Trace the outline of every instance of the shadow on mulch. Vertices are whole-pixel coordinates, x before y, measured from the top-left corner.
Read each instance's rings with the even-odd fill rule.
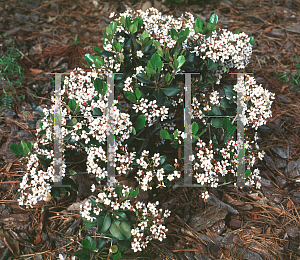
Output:
[[[0,21],[0,31],[14,38],[19,47],[20,57],[18,61],[24,69],[25,74],[22,88],[15,89],[15,94],[24,97],[14,108],[5,110],[0,116],[0,153],[2,157],[0,164],[0,221],[3,225],[0,231],[0,259],[49,259],[58,251],[70,256],[79,248],[77,243],[87,232],[79,233],[82,222],[78,211],[67,209],[79,200],[85,199],[91,194],[89,190],[83,190],[83,186],[90,187],[91,181],[85,174],[78,179],[79,197],[74,192],[68,197],[63,197],[59,200],[51,199],[43,205],[39,204],[32,209],[23,209],[18,206],[17,199],[18,184],[26,169],[19,161],[19,157],[10,153],[9,144],[22,141],[35,140],[35,125],[27,124],[33,120],[30,116],[41,116],[34,110],[34,106],[42,108],[51,105],[50,97],[53,93],[53,87],[49,82],[52,78],[45,72],[67,72],[78,66],[82,67],[84,53],[93,53],[92,46],[96,45],[102,48],[102,32],[111,21],[108,17],[111,12],[123,13],[128,7],[137,10],[149,5],[156,7],[165,15],[172,15],[177,18],[186,12],[191,12],[195,18],[208,19],[213,12],[219,16],[218,28],[226,28],[233,32],[238,30],[252,36],[256,39],[251,60],[245,71],[253,74],[257,83],[277,95],[272,107],[272,115],[267,124],[259,129],[259,148],[266,151],[265,159],[256,163],[261,172],[262,186],[260,191],[247,187],[237,190],[231,184],[216,188],[208,188],[211,198],[206,202],[199,198],[200,190],[196,188],[180,188],[163,192],[157,191],[142,195],[144,200],[159,200],[161,204],[173,213],[167,221],[168,235],[164,242],[152,241],[144,252],[123,254],[122,259],[238,259],[300,259],[300,219],[298,210],[300,201],[299,121],[300,107],[297,63],[294,58],[300,54],[299,1],[252,1],[225,0],[199,4],[173,4],[166,7],[156,2],[143,1],[132,5],[129,1],[106,2],[81,1],[75,2],[66,0],[58,2],[18,1],[0,2],[2,17]],[[236,78],[232,75],[224,75],[223,81],[235,84]],[[3,56],[9,45],[7,40],[3,38],[1,48]],[[277,78],[282,74],[287,76],[284,82]],[[2,81],[1,86],[6,90],[11,89]],[[12,253],[19,256],[23,258],[13,258]],[[172,156],[177,159],[177,150]],[[24,111],[28,111],[28,117],[24,116]],[[73,244],[69,237],[75,238]]]

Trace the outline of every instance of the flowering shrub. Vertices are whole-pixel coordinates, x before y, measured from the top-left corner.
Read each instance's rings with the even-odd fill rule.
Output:
[[[208,193],[205,187],[217,187],[221,178],[228,182],[230,174],[234,175],[240,154],[236,154],[238,142],[234,140],[236,127],[235,122],[227,118],[203,118],[209,115],[224,116],[236,113],[236,101],[237,91],[242,88],[245,92],[242,115],[244,126],[251,127],[245,135],[245,143],[246,185],[256,185],[256,189],[260,187],[259,169],[252,170],[257,156],[261,160],[265,152],[259,152],[256,142],[251,141],[251,132],[259,126],[264,124],[271,115],[270,108],[274,98],[274,94],[256,85],[254,78],[248,77],[244,85],[222,86],[225,96],[221,97],[219,91],[211,88],[213,83],[219,85],[223,74],[232,68],[241,69],[247,65],[252,52],[253,39],[244,33],[236,34],[222,30],[220,34],[216,33],[217,16],[213,14],[206,25],[197,17],[196,22],[190,12],[176,21],[171,17],[162,17],[155,8],[151,8],[144,13],[140,10],[135,13],[128,11],[122,14],[103,31],[105,38],[103,42],[104,50],[94,46],[94,51],[101,56],[86,55],[85,59],[92,66],[88,72],[78,68],[65,78],[62,93],[62,137],[64,141],[62,176],[64,181],[75,185],[64,173],[77,174],[74,170],[67,168],[66,162],[75,151],[86,157],[87,172],[94,175],[99,185],[108,175],[107,169],[106,142],[108,132],[113,132],[116,143],[114,149],[116,156],[113,164],[117,176],[125,175],[136,166],[136,179],[144,191],[154,188],[171,187],[181,176],[182,168],[174,158],[174,167],[167,162],[167,157],[158,153],[151,154],[142,146],[137,153],[131,140],[141,140],[136,137],[146,128],[155,130],[145,138],[152,139],[159,129],[160,141],[155,143],[158,148],[168,138],[172,147],[176,149],[183,146],[183,141],[187,136],[168,121],[174,118],[183,100],[184,94],[180,85],[174,82],[176,73],[185,72],[202,72],[192,82],[192,113],[202,120],[198,123],[193,122],[191,129],[194,154],[189,159],[194,162],[193,170],[196,181],[204,185],[202,197],[207,199]],[[150,203],[146,205],[139,202],[133,205],[126,197],[134,198],[135,192],[124,185],[114,188],[104,188],[95,199],[83,206],[80,213],[87,223],[86,229],[95,225],[101,233],[111,232],[105,236],[111,237],[121,251],[128,247],[129,240],[134,251],[142,250],[151,239],[164,239],[166,230],[163,225],[162,210],[156,210],[155,205]],[[20,185],[19,205],[31,206],[45,199],[50,192],[54,196],[54,189],[50,186],[54,182],[53,151],[54,107],[43,110],[44,116],[37,134],[44,135],[35,145],[21,143],[24,153],[29,155],[23,159],[29,172],[25,174]],[[105,82],[109,74],[114,72],[122,73],[115,75],[116,90],[117,94],[123,92],[131,109],[130,114],[120,106],[116,106],[118,99],[111,108],[107,106],[108,97],[112,92]],[[108,127],[108,113],[113,114],[115,125]],[[209,132],[212,140],[205,136],[207,126],[212,126]],[[16,153],[23,154],[15,145],[10,148]],[[134,217],[130,218],[130,211],[136,212]],[[163,217],[168,217],[170,212],[166,211]],[[95,184],[91,191],[98,190]],[[109,181],[119,184],[116,179]],[[171,135],[167,130],[175,130]],[[254,142],[256,150],[251,146]],[[253,135],[256,141],[257,133]],[[174,112],[169,114],[173,108]]]

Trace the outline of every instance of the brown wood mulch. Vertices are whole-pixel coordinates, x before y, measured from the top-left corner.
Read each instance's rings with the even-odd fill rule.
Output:
[[[209,18],[212,13],[218,14],[219,18],[218,28],[226,28],[233,32],[238,30],[256,38],[250,63],[245,71],[253,74],[256,80],[265,88],[276,94],[276,98],[272,106],[272,117],[260,132],[259,147],[267,152],[264,160],[257,163],[263,179],[261,190],[247,188],[236,190],[232,184],[209,189],[212,198],[205,202],[199,197],[200,191],[196,188],[180,188],[160,194],[154,198],[173,212],[166,225],[169,230],[167,239],[162,242],[154,241],[141,253],[128,252],[121,259],[227,259],[300,259],[300,224],[299,207],[300,203],[299,122],[300,108],[299,85],[300,66],[295,57],[300,55],[300,18],[299,14],[300,2],[295,0],[239,1],[235,0],[211,1],[185,1],[168,5],[162,14],[177,17],[186,12],[191,12],[195,18]],[[82,64],[84,53],[93,53],[92,46],[102,46],[102,31],[112,21],[108,17],[111,12],[123,13],[128,7],[136,11],[147,5],[161,7],[161,3],[156,1],[149,2],[143,1],[133,4],[127,1],[106,2],[102,1],[19,1],[0,1],[0,31],[15,39],[21,55],[18,61],[24,69],[25,74],[22,88],[15,89],[16,95],[25,95],[24,99],[16,103],[14,109],[15,116],[9,116],[3,112],[0,117],[0,152],[2,157],[0,163],[0,240],[0,259],[53,259],[53,252],[62,252],[70,257],[79,247],[78,243],[84,236],[84,231],[79,235],[81,225],[79,212],[65,210],[77,200],[75,193],[58,201],[51,199],[46,203],[37,205],[32,209],[24,209],[18,206],[17,199],[18,184],[26,169],[20,162],[19,157],[9,153],[9,145],[24,140],[35,140],[35,127],[27,125],[32,119],[25,117],[23,113],[26,109],[29,115],[35,115],[27,105],[33,103],[39,108],[50,104],[51,86],[46,86],[52,78],[44,72],[58,72],[69,71]],[[89,191],[82,191],[83,186],[90,186],[90,180],[82,176],[78,183],[81,201],[89,196]],[[1,50],[3,56],[9,44],[7,38],[1,37]],[[279,158],[278,148],[281,152],[288,146],[286,159]],[[234,83],[236,80],[234,75],[228,75],[223,78]],[[37,96],[32,95],[37,86],[44,86]],[[76,34],[81,44],[70,44]],[[287,75],[285,82],[279,80],[278,73]],[[17,133],[22,130],[28,133],[26,138]],[[74,238],[74,242],[69,241],[65,233]],[[9,90],[2,82],[0,87]]]

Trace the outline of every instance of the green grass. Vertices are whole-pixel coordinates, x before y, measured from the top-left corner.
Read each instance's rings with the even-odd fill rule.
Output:
[[[14,100],[18,102],[22,101],[22,96],[17,97],[16,90],[17,89],[22,87],[23,77],[23,68],[18,64],[17,60],[20,56],[17,47],[15,45],[15,41],[11,38],[9,38],[5,35],[3,35],[2,38],[8,38],[9,42],[9,46],[7,51],[4,55],[0,57],[0,79],[2,83],[8,86],[10,90],[6,92],[4,88],[1,94],[0,92],[0,113],[3,108],[13,108],[15,104],[13,102]]]
[[[288,77],[287,76],[292,73],[292,71],[286,72],[288,73],[278,73],[276,69],[275,72],[279,80],[284,84],[292,84],[296,86],[293,88],[295,92],[300,93],[300,57],[296,57],[294,54],[293,58],[295,61],[296,62],[295,67],[296,71],[291,77],[292,81],[289,81]]]

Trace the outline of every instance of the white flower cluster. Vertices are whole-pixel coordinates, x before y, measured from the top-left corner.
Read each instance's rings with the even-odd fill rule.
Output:
[[[158,117],[162,116],[161,117],[161,121],[168,118],[167,117],[169,108],[167,108],[164,106],[160,107],[160,109],[155,109],[159,106],[156,105],[156,100],[150,101],[147,99],[141,98],[137,103],[139,104],[133,104],[132,108],[134,109],[137,114],[140,110],[145,116],[147,120],[149,125],[148,124],[149,127],[153,125],[156,120],[155,116]]]
[[[171,27],[179,31],[189,28],[189,35],[182,45],[183,50],[190,49],[192,43],[195,46],[191,53],[195,53],[203,59],[209,58],[219,63],[219,67],[212,74],[218,78],[216,84],[220,84],[221,74],[225,72],[222,70],[223,65],[228,71],[230,68],[243,69],[248,64],[252,53],[252,45],[249,43],[250,37],[244,33],[234,34],[224,29],[218,29],[223,32],[218,35],[216,31],[212,32],[211,36],[206,36],[195,32],[193,28],[195,19],[191,13],[187,12],[176,20],[171,16],[162,16],[158,10],[152,7],[145,12],[141,10],[134,11],[132,10],[128,10],[120,15],[120,17],[114,20],[120,22],[121,17],[129,17],[132,23],[137,16],[143,19],[143,25],[149,36],[158,41],[161,45],[165,44],[169,48],[173,48],[177,42],[171,38],[170,33]],[[129,32],[122,26],[118,26],[117,33],[122,31]],[[113,52],[111,44],[106,45],[106,49],[105,50]],[[120,35],[118,41],[122,41],[124,37]],[[141,34],[136,36],[141,40]],[[138,57],[142,56],[139,50]],[[105,43],[108,41],[105,37]]]
[[[153,188],[151,186],[153,178],[156,177],[159,182],[160,182],[157,187],[158,188],[162,187],[166,187],[163,180],[164,174],[163,176],[164,170],[163,168],[158,169],[154,169],[160,165],[160,157],[159,153],[154,154],[150,163],[148,158],[149,154],[149,151],[144,150],[141,155],[141,159],[136,159],[137,164],[139,164],[146,171],[140,170],[136,174],[140,177],[134,176],[138,180],[139,184],[142,184],[141,189],[145,191],[150,190]],[[175,177],[178,178],[181,176],[179,171],[174,171],[174,173],[173,174],[169,174],[167,178],[171,182]],[[148,164],[145,160],[145,157],[148,162]]]
[[[128,199],[122,202],[121,199],[115,192],[115,188],[111,187],[104,187],[98,195],[95,201],[96,203],[100,203],[106,205],[106,211],[117,210],[127,210],[136,212],[137,221],[133,223],[133,228],[131,229],[131,233],[133,237],[131,244],[132,249],[136,252],[146,248],[147,244],[153,239],[157,239],[161,241],[166,237],[165,233],[169,230],[163,225],[164,219],[169,217],[171,213],[170,211],[166,209],[163,214],[162,209],[156,209],[160,202],[152,203],[148,202],[147,207],[145,203],[138,202],[133,206],[131,201]],[[92,212],[98,216],[103,209],[96,204],[92,204],[89,200],[84,205],[80,205],[80,212],[81,216],[89,221],[93,221],[97,218],[90,216]],[[129,195],[130,189],[127,185],[122,185],[122,198],[126,197],[126,191]]]
[[[156,204],[148,202],[147,206],[142,202],[138,202],[135,206],[138,211],[138,224],[135,224],[135,228],[132,229],[131,232],[134,237],[134,242],[131,242],[131,246],[134,252],[141,251],[146,248],[147,244],[153,239],[157,239],[162,242],[164,238],[167,238],[165,233],[169,230],[163,225],[164,219],[169,217],[171,213],[167,208],[162,215],[162,209],[157,210],[155,205],[159,205],[159,201],[156,201]],[[151,234],[147,236],[143,235],[151,232]],[[143,240],[144,236],[145,238],[144,242]]]
[[[275,94],[262,87],[255,84],[256,82],[254,78],[246,74],[246,79],[243,85],[241,80],[234,86],[234,90],[240,92],[244,91],[244,100],[241,100],[241,105],[243,106],[243,110],[242,115],[240,115],[242,121],[245,126],[250,125],[257,130],[259,126],[266,124],[266,119],[272,117],[272,112],[270,108],[273,102],[271,99],[275,99]]]

